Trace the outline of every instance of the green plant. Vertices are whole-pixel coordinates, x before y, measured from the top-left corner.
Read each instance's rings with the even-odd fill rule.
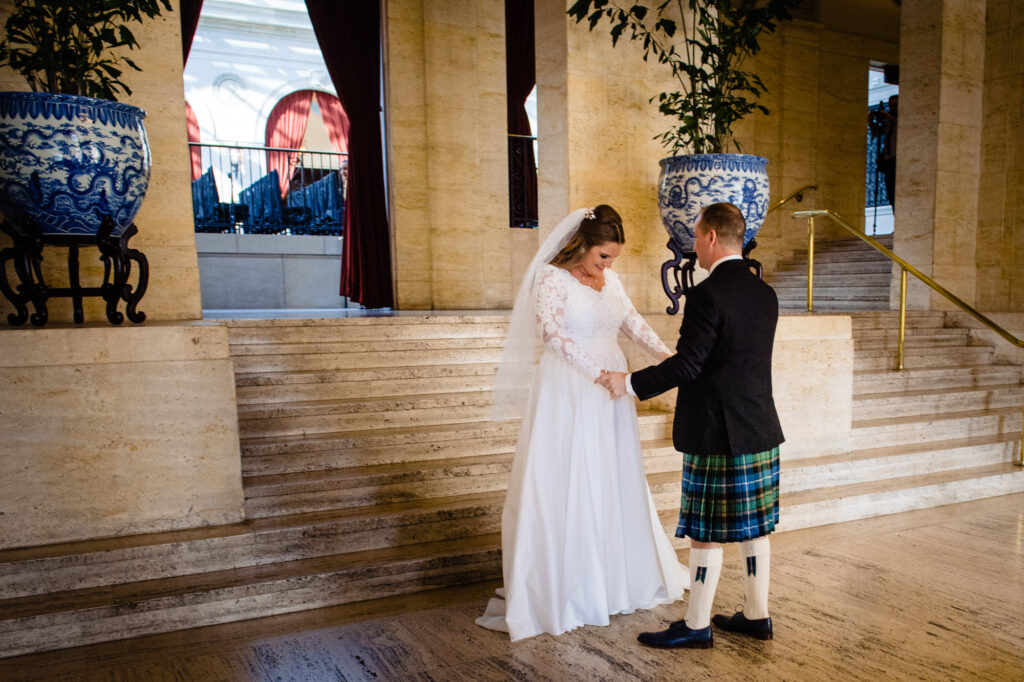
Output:
[[[0,65],[8,65],[23,76],[32,91],[80,95],[117,101],[117,93],[132,94],[130,89],[121,79],[124,67],[142,71],[130,58],[111,50],[135,49],[139,45],[127,24],[159,16],[162,8],[173,11],[169,0],[14,0],[14,10],[5,23],[6,35],[0,43]]]
[[[733,138],[732,125],[757,109],[767,115],[768,109],[756,101],[767,90],[757,74],[741,69],[744,60],[760,51],[758,39],[762,32],[773,32],[778,21],[792,19],[789,10],[801,4],[802,0],[666,0],[652,9],[638,3],[627,7],[612,0],[577,0],[567,12],[579,23],[587,19],[591,32],[604,18],[609,22],[613,46],[625,34],[633,41],[641,42],[645,62],[652,55],[669,67],[680,89],[655,95],[660,112],[679,121],[672,128],[656,136],[673,155],[686,151],[693,153],[721,153],[731,144],[740,152],[740,145]]]

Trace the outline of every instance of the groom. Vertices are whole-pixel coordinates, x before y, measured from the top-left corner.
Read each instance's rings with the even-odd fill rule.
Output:
[[[771,359],[778,314],[777,298],[772,288],[753,275],[740,256],[746,223],[741,211],[730,203],[716,203],[703,208],[695,223],[695,248],[700,266],[710,271],[709,277],[688,292],[676,353],[661,363],[631,374],[605,373],[597,380],[617,398],[627,393],[646,400],[675,387],[679,388],[673,427],[673,446],[683,453],[681,510],[676,535],[691,538],[690,565],[691,593],[684,620],[674,622],[665,631],[640,633],[639,641],[650,646],[666,648],[708,648],[713,645],[712,622],[720,629],[764,640],[772,639],[772,624],[767,608],[770,560],[769,536],[778,520],[779,444],[784,440],[772,396]],[[745,575],[744,608],[731,616],[709,615],[722,565],[722,543],[738,542]]]

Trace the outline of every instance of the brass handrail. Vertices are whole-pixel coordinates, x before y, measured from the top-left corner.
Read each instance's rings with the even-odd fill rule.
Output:
[[[806,192],[818,189],[818,185],[806,185],[791,193],[768,208],[765,214],[766,215],[779,208],[789,201],[795,198],[797,202],[802,202],[803,196]]]
[[[907,272],[912,274],[935,291],[975,318],[1004,339],[1019,348],[1024,348],[1024,340],[1020,339],[952,293],[871,237],[863,233],[831,210],[809,210],[793,212],[794,218],[808,218],[808,263],[807,312],[813,312],[813,266],[814,244],[814,218],[818,216],[827,217],[844,229],[865,242],[900,266],[900,292],[899,325],[896,371],[904,371],[904,360]],[[1024,414],[1022,414],[1022,432],[1020,440],[1020,455],[1017,464],[1024,465]]]

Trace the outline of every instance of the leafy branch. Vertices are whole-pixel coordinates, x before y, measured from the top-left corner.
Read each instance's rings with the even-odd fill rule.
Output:
[[[587,21],[592,32],[603,20],[609,24],[613,47],[624,35],[641,45],[644,62],[652,57],[670,69],[679,89],[654,96],[660,112],[679,122],[655,137],[674,155],[687,150],[693,153],[718,153],[726,150],[730,143],[740,152],[740,147],[733,137],[733,124],[756,110],[768,115],[768,109],[756,102],[767,90],[757,73],[742,70],[743,61],[760,50],[758,39],[762,32],[772,32],[779,21],[791,19],[790,10],[803,0],[665,0],[652,9],[642,4],[625,5],[613,0],[577,0],[567,11],[578,23]]]
[[[32,91],[80,95],[117,101],[117,94],[130,95],[132,90],[121,80],[125,68],[142,71],[131,58],[110,51],[122,48],[132,50],[140,46],[127,24],[160,16],[162,9],[173,11],[169,0],[15,0],[13,11],[5,24],[6,34],[0,45],[0,65],[7,65],[21,73]]]

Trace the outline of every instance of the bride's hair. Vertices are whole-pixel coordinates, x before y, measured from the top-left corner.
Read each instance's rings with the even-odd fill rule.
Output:
[[[554,265],[563,266],[572,265],[581,260],[587,251],[594,246],[611,242],[621,244],[625,241],[621,218],[613,207],[601,203],[586,214],[594,217],[584,217],[578,228],[558,254],[549,262]]]

